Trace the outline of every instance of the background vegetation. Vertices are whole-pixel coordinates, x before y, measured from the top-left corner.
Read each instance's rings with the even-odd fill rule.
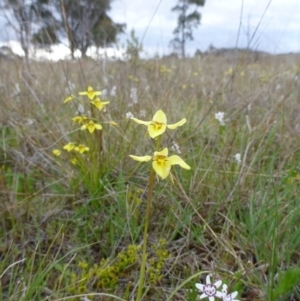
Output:
[[[165,112],[170,123],[186,118],[187,122],[183,127],[169,133],[165,143],[173,154],[178,153],[192,168],[190,172],[173,166],[174,185],[169,179],[156,183],[151,215],[144,300],[166,300],[173,293],[171,300],[195,300],[197,293],[194,288],[195,282],[203,281],[206,273],[211,273],[215,279],[225,279],[230,289],[239,291],[239,300],[300,300],[298,285],[300,281],[299,262],[299,163],[300,93],[299,55],[268,55],[237,52],[219,55],[208,54],[192,58],[180,59],[173,57],[145,61],[137,58],[131,61],[95,61],[91,60],[23,63],[18,59],[0,61],[0,215],[0,300],[114,300],[105,294],[111,294],[127,300],[135,300],[139,275],[140,250],[145,209],[145,197],[147,189],[148,166],[131,160],[128,154],[147,155],[153,142],[145,136],[145,128],[127,119],[129,112],[139,119],[150,120],[159,108]],[[101,116],[103,147],[100,166],[96,169],[87,155],[76,155],[82,163],[75,165],[70,162],[76,154],[62,149],[67,142],[90,143],[87,132],[75,131],[81,127],[71,122],[78,110],[90,111],[88,103],[79,98],[78,92],[86,90],[88,85],[103,91],[101,98],[111,101]],[[225,112],[225,126],[221,126],[214,116],[218,111]],[[196,277],[177,290],[178,286],[199,271],[204,273],[201,277]],[[76,100],[64,104],[64,99],[72,93]],[[51,153],[55,149],[61,149],[62,153],[58,158]],[[79,294],[86,294],[88,299],[71,297]],[[237,163],[234,156],[241,153],[241,162]],[[116,122],[117,126],[110,124],[111,119]]]

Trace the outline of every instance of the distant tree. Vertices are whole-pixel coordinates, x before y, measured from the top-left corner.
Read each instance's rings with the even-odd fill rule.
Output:
[[[135,62],[140,58],[140,54],[143,50],[143,47],[140,42],[138,38],[135,34],[135,32],[133,28],[130,33],[130,39],[127,39],[126,55],[128,59]]]
[[[178,4],[172,8],[172,11],[179,13],[177,26],[173,33],[175,37],[171,42],[175,50],[179,51],[184,58],[186,54],[185,50],[187,41],[193,40],[193,29],[198,27],[200,23],[201,18],[201,14],[197,10],[198,6],[202,6],[205,4],[205,0],[178,0]],[[193,11],[191,13],[191,7],[195,7]]]
[[[53,8],[50,0],[35,0],[35,6],[36,20],[38,21],[39,25],[38,29],[35,32],[32,37],[32,43],[41,48],[50,48],[52,44],[56,44],[60,42],[59,37],[59,33],[60,27],[55,16],[55,13],[53,13]]]
[[[32,41],[36,41],[41,44],[41,33],[43,32],[45,36],[46,30],[47,29],[48,34],[52,35],[52,41],[57,41],[57,36],[54,35],[54,31],[50,32],[50,20],[54,20],[49,5],[50,0],[2,0],[0,7],[6,19],[9,26],[13,28],[18,38],[25,55],[26,60],[28,60],[30,47]]]
[[[104,47],[113,43],[116,41],[116,36],[121,33],[124,33],[124,30],[126,26],[125,24],[121,24],[115,23],[112,20],[108,15],[104,14],[103,15],[102,17],[99,21],[94,27],[92,31],[93,42],[94,44],[97,48]]]
[[[30,42],[32,30],[32,24],[34,12],[33,6],[32,2],[29,2],[25,0],[4,0],[0,8],[2,12],[5,11],[5,17],[9,26],[12,27],[18,37],[22,48],[25,54],[25,58],[28,59],[29,53]]]
[[[37,32],[33,34],[32,39],[33,44],[39,47],[40,48],[45,48],[49,50],[49,49],[51,46],[51,45],[59,43],[59,41],[60,41],[58,36],[57,29],[54,25],[44,25],[46,26],[42,26]]]
[[[88,47],[94,45],[98,47],[106,46],[116,41],[117,34],[123,31],[124,25],[114,23],[111,18],[107,15],[107,11],[110,10],[110,4],[111,0],[55,0],[57,4],[60,8],[62,23],[69,41],[70,50],[73,56],[76,49],[80,49],[82,56],[86,56],[86,54]]]

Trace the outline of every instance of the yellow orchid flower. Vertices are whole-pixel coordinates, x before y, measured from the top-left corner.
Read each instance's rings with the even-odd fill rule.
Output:
[[[80,124],[86,121],[87,119],[88,121],[88,117],[84,116],[74,116],[76,117],[72,118],[73,123],[76,123]]]
[[[71,164],[76,165],[78,164],[78,160],[75,158],[74,158],[70,160]]]
[[[61,152],[60,150],[56,149],[55,149],[52,151],[53,155],[58,156],[60,156]]]
[[[75,146],[75,143],[69,142],[71,143],[66,144],[63,148],[63,149],[68,151],[69,152],[73,150]]]
[[[75,151],[76,151],[82,154],[87,151],[89,151],[89,147],[84,146],[86,145],[80,144],[76,147],[75,146]]]
[[[76,98],[75,97],[72,93],[71,95],[66,98],[65,97],[64,104]]]
[[[167,124],[167,119],[165,114],[162,110],[158,110],[153,117],[152,121],[143,121],[133,117],[131,119],[137,123],[140,124],[146,125],[148,128],[148,132],[150,137],[152,138],[156,138],[156,137],[161,135],[165,132],[166,128],[172,129],[176,129],[177,127],[181,126],[186,123],[186,119],[184,118],[178,122],[174,124]]]
[[[105,105],[110,103],[109,101],[103,102],[102,103],[99,97],[98,97],[96,98],[94,99],[96,100],[90,101],[93,105],[99,109],[100,112],[105,106]]]
[[[102,126],[99,124],[94,123],[91,119],[90,121],[82,126],[81,129],[82,130],[89,129],[87,130],[91,133],[93,133],[95,129],[98,130],[102,130]]]
[[[101,91],[94,91],[94,89],[90,86],[88,86],[87,91],[79,92],[79,95],[87,95],[87,97],[91,100],[93,100],[95,96],[97,96],[101,95]]]
[[[131,158],[137,161],[142,162],[147,162],[151,160],[152,158],[152,166],[154,170],[157,174],[159,176],[163,179],[167,178],[169,176],[172,165],[179,165],[183,168],[189,170],[191,169],[189,165],[188,165],[177,155],[173,155],[169,157],[168,156],[168,148],[164,148],[163,150],[158,152],[158,151],[154,152],[154,156],[153,157],[149,156],[138,156],[130,155]]]

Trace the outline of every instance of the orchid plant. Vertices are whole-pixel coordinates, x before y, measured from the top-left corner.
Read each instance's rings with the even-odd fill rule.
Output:
[[[101,113],[105,110],[106,106],[111,101],[103,101],[99,98],[103,92],[95,90],[92,86],[88,86],[86,91],[78,92],[79,96],[86,96],[85,102],[72,94],[64,99],[64,104],[73,102],[77,108],[77,115],[71,119],[74,125],[79,125],[78,129],[73,132],[77,132],[77,137],[72,137],[73,139],[62,147],[62,150],[68,152],[71,157],[70,162],[73,165],[78,169],[83,176],[83,180],[86,182],[87,188],[92,193],[98,190],[99,184],[99,179],[103,170],[103,144],[102,130],[103,130]],[[60,156],[63,152],[58,149],[54,149],[52,153],[56,156]],[[118,125],[113,121],[106,121],[111,125]],[[85,113],[86,104],[89,104],[89,109]],[[85,144],[82,143],[82,139],[84,139]],[[87,166],[91,163],[90,167]]]
[[[146,216],[144,228],[143,241],[142,261],[140,273],[140,277],[137,297],[136,301],[140,301],[142,296],[142,291],[144,286],[147,255],[147,238],[150,216],[150,208],[152,199],[155,173],[163,180],[172,174],[170,173],[172,165],[178,165],[184,169],[190,170],[190,166],[186,163],[177,155],[168,156],[168,148],[166,147],[161,150],[161,137],[167,128],[173,130],[187,122],[185,118],[174,124],[167,124],[167,118],[165,114],[162,110],[158,110],[151,121],[143,121],[133,117],[130,118],[137,123],[147,126],[147,133],[151,138],[156,140],[156,149],[154,152],[153,156],[148,155],[144,156],[140,156],[130,155],[131,158],[140,162],[147,162],[152,160],[152,167],[150,171],[147,201]]]

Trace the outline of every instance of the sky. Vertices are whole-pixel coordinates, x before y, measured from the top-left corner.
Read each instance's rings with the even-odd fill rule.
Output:
[[[200,26],[194,30],[194,40],[187,43],[186,47],[188,55],[193,55],[197,49],[204,51],[211,45],[217,48],[229,48],[233,47],[246,48],[250,41],[250,48],[275,54],[293,52],[300,52],[300,0],[206,0],[206,4],[198,9],[202,16]],[[119,46],[125,46],[131,30],[134,29],[135,34],[142,43],[144,51],[143,56],[150,57],[156,54],[166,55],[171,53],[170,41],[174,38],[173,31],[177,25],[177,13],[170,11],[176,4],[178,0],[113,0],[111,10],[109,14],[115,22],[126,23],[126,34],[119,36]],[[14,34],[6,29],[4,19],[0,17],[0,42],[10,42],[14,49],[18,49],[18,44],[12,42]],[[61,45],[56,47],[52,56],[64,56],[68,54],[68,50],[66,46]]]
[[[206,0],[205,6],[198,8],[202,15],[201,24],[194,32],[194,40],[187,44],[188,53],[193,54],[197,48],[203,51],[208,49],[209,45],[219,48],[226,47],[247,47],[248,41],[255,32],[255,35],[250,44],[250,48],[265,51],[272,53],[293,52],[300,52],[300,0],[295,0]],[[110,14],[116,22],[127,23],[127,33],[133,28],[140,39],[144,37],[143,42],[144,48],[150,52],[168,54],[172,49],[169,47],[170,41],[174,37],[172,33],[177,25],[177,14],[170,9],[178,2],[174,0],[114,0]],[[238,39],[239,26],[240,32]]]

